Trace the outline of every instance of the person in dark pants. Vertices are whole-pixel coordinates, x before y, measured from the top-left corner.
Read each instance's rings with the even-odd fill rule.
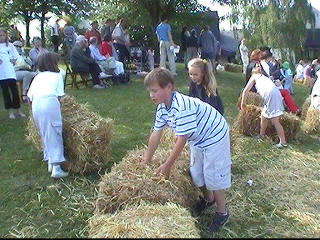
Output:
[[[90,57],[90,51],[88,47],[87,46],[87,41],[83,35],[79,35],[76,39],[76,43],[71,52],[71,67],[73,71],[77,72],[90,73],[92,77],[93,87],[93,88],[100,89],[105,88],[101,83],[100,78],[108,77],[107,76],[107,75],[101,71],[100,67],[99,66],[95,61],[94,59]]]
[[[125,21],[122,19],[120,19],[119,22],[114,29],[112,35],[114,42],[115,49],[116,49],[119,55],[119,61],[123,63],[125,66],[125,59],[129,59],[130,54],[126,45],[128,44],[128,34],[126,30],[124,29],[126,25]]]
[[[58,19],[54,22],[56,23],[52,25],[50,29],[51,29],[51,39],[52,43],[54,46],[54,50],[57,54],[59,46],[59,25],[58,23],[59,19]]]
[[[19,55],[13,44],[8,42],[8,34],[6,30],[0,27],[0,83],[2,90],[5,109],[8,110],[9,115],[9,119],[15,119],[17,115],[21,117],[26,117],[20,110],[20,100],[18,90],[16,83],[16,76],[15,72],[14,65]]]

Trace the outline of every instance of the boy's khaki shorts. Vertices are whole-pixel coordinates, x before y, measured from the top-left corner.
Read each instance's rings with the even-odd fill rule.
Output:
[[[230,138],[228,132],[225,137],[217,144],[207,149],[201,150],[194,147],[190,146],[191,153],[190,166],[190,171],[192,178],[192,180],[197,187],[206,187],[207,190],[214,191],[226,189],[231,186],[231,163],[230,142]]]

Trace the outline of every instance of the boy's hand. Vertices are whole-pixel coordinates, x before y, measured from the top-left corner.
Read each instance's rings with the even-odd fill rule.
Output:
[[[156,176],[165,176],[163,177],[168,178],[170,173],[170,166],[167,164],[165,163],[163,164],[159,167],[155,173]]]
[[[139,165],[144,166],[148,164],[150,162],[148,161],[142,156],[138,156],[137,160],[139,164]]]

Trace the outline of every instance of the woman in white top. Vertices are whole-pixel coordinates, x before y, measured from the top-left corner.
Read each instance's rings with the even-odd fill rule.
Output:
[[[14,65],[19,55],[13,44],[8,42],[8,35],[5,29],[0,28],[0,84],[2,89],[5,108],[8,110],[10,119],[14,119],[16,118],[15,114],[21,117],[26,117],[20,110],[20,100],[18,90],[16,83],[16,75]]]
[[[51,177],[56,178],[64,177],[68,176],[68,172],[62,171],[60,164],[65,161],[63,144],[62,129],[62,119],[60,105],[60,97],[64,95],[64,85],[62,77],[59,72],[58,63],[59,58],[56,53],[46,52],[38,56],[38,68],[40,72],[36,75],[32,82],[27,95],[32,104],[32,115],[36,126],[40,134],[43,151],[44,161],[48,161],[48,171],[52,172]]]
[[[279,90],[272,81],[271,79],[265,76],[261,72],[261,67],[257,67],[252,70],[252,75],[247,84],[242,94],[241,109],[244,109],[246,105],[246,101],[248,94],[250,90],[253,87],[254,83],[258,93],[263,99],[264,107],[261,113],[261,119],[260,136],[265,138],[265,133],[269,119],[271,121],[275,128],[279,138],[280,142],[274,146],[278,148],[282,148],[287,146],[284,130],[279,120],[280,116],[284,113],[284,108],[283,104],[282,97]]]

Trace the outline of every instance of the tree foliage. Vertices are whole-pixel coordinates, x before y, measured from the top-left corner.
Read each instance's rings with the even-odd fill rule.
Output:
[[[191,27],[196,25],[209,24],[211,20],[204,13],[208,9],[194,0],[119,0],[99,0],[99,6],[101,10],[96,15],[98,19],[102,20],[103,23],[106,18],[116,19],[119,17],[126,19],[129,24],[130,30],[133,40],[140,40],[139,44],[140,46],[142,40],[146,45],[154,47],[157,43],[155,32],[155,28],[160,22],[161,17],[164,13],[168,17],[172,30],[174,40],[178,42],[180,32],[183,26],[187,26]]]
[[[306,24],[309,23],[314,24],[314,18],[310,4],[305,0],[241,0],[232,2],[232,22],[237,24],[242,23],[244,35],[247,40],[248,44],[252,49],[261,46],[268,46],[274,48],[289,48],[295,51],[298,55],[304,47],[306,32]]]

